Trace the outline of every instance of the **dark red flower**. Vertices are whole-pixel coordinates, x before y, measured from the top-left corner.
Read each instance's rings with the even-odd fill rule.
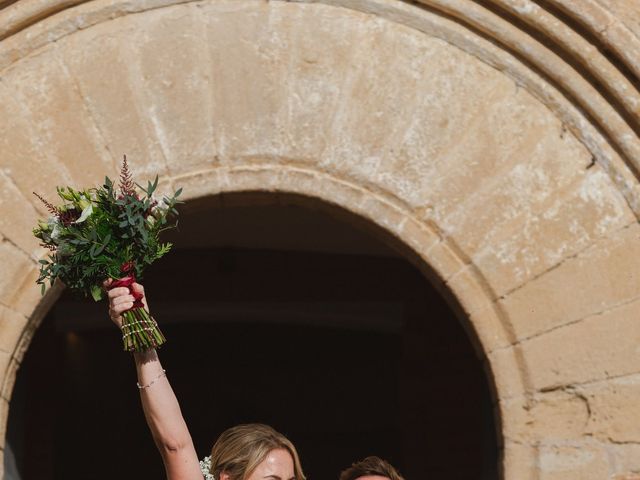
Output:
[[[121,273],[122,273],[126,275],[132,274],[134,271],[135,265],[133,261],[129,261],[122,264],[120,269]]]
[[[67,226],[76,221],[80,218],[81,212],[75,208],[71,208],[63,212],[59,211],[58,216],[61,223],[65,226]]]

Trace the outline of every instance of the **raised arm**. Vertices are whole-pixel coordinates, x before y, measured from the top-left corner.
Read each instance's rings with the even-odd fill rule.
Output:
[[[203,476],[200,470],[198,458],[188,429],[181,412],[179,404],[155,350],[151,349],[141,353],[134,353],[134,357],[142,406],[148,426],[165,465],[168,480],[202,480]],[[109,291],[109,316],[119,328],[122,324],[122,313],[133,306],[133,298],[126,287],[119,287]],[[135,283],[131,286],[138,292],[145,293],[142,285]],[[146,309],[148,310],[145,296],[143,300]],[[109,279],[105,284],[107,288],[111,282]]]

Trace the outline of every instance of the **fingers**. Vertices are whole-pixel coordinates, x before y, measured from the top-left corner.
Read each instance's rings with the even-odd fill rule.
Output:
[[[108,290],[108,298],[114,298],[121,295],[128,294],[130,290],[126,287],[120,287]],[[144,294],[144,286],[138,283],[134,283],[130,285],[134,292]],[[103,282],[103,285],[105,288],[112,283],[111,278],[107,281]]]
[[[133,304],[135,300],[133,296],[129,294],[125,294],[127,295],[122,295],[112,299],[110,303],[112,307],[115,307],[123,304],[124,303],[129,303]]]
[[[108,294],[109,300],[114,299],[121,296],[130,294],[129,289],[126,287],[119,287],[111,290],[109,290]]]
[[[123,302],[111,306],[109,312],[110,312],[110,316],[115,322],[117,319],[117,317],[121,316],[124,312],[132,308],[134,304],[133,301],[121,301]]]
[[[127,287],[119,287],[109,290],[108,289],[109,309],[109,316],[116,325],[121,328],[122,326],[122,319],[121,314],[133,307],[134,300]],[[109,279],[103,283],[106,289],[112,282],[112,279]]]
[[[116,311],[120,313],[125,310],[132,307],[135,300],[133,296],[125,286],[121,288],[114,289],[109,292],[109,302],[111,310]],[[122,306],[128,306],[125,308]]]
[[[110,278],[103,282],[103,287],[107,290],[107,294],[109,301],[109,315],[112,321],[121,327],[122,323],[122,315],[124,312],[133,308],[135,300],[133,293],[143,295],[142,301],[147,311],[148,311],[148,307],[144,293],[144,286],[138,283],[134,283],[129,287],[120,287],[109,289],[108,287],[112,284],[114,280]]]
[[[127,290],[119,295],[110,298],[109,300],[109,304],[111,308],[121,305],[124,303],[133,303],[134,301],[134,297]]]

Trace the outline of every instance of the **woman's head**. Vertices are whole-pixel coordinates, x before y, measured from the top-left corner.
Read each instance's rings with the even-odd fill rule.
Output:
[[[398,472],[391,464],[380,458],[375,456],[371,456],[353,464],[341,473],[339,480],[405,480]]]
[[[233,427],[222,433],[213,447],[211,454],[211,473],[219,480],[250,480],[253,473],[260,470],[260,478],[264,477],[283,480],[305,480],[298,455],[294,446],[286,437],[267,425],[259,424],[247,424]]]

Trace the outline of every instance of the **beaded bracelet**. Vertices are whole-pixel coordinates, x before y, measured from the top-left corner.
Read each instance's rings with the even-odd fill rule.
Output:
[[[145,385],[142,385],[138,382],[136,383],[138,388],[140,390],[148,388],[152,386],[155,382],[161,378],[166,377],[166,371],[164,368],[161,373],[160,373],[149,383]]]

